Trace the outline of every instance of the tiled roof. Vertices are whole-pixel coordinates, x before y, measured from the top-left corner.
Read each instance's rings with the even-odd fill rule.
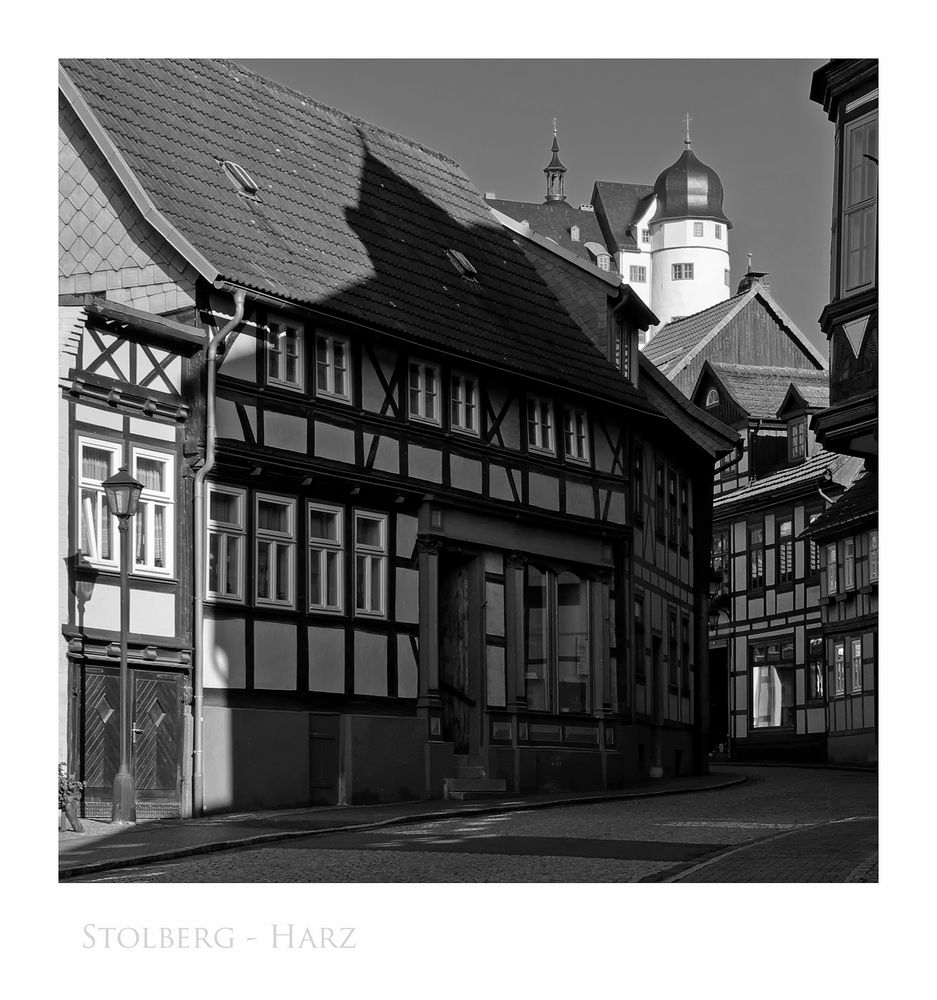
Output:
[[[711,361],[710,366],[736,403],[753,418],[775,418],[785,398],[792,382],[810,406],[826,406],[828,401],[828,373],[824,371],[784,367],[738,365]]]
[[[223,279],[507,369],[629,405],[648,407],[643,395],[628,384],[559,305],[509,233],[495,221],[484,200],[456,162],[417,143],[323,105],[223,60],[66,60],[61,65],[74,86],[159,214],[218,271]],[[220,167],[225,159],[238,163],[258,184],[258,200],[243,197]],[[475,282],[461,277],[445,252],[451,248],[464,254],[476,269]]]
[[[668,323],[659,330],[646,346],[644,350],[645,355],[664,371],[678,362],[739,304],[750,292],[745,292],[740,295],[733,296],[699,312]]]
[[[743,504],[773,494],[783,494],[798,488],[807,489],[828,480],[850,481],[850,462],[858,470],[859,460],[832,452],[821,450],[800,463],[775,472],[744,487],[718,495],[714,502],[714,509],[717,513],[735,504]]]
[[[878,475],[867,471],[860,475],[846,491],[798,537],[802,538],[832,536],[853,526],[876,518],[878,513]]]
[[[542,203],[519,202],[500,199],[486,199],[489,206],[519,222],[527,222],[531,230],[554,241],[562,247],[591,262],[593,258],[584,244],[588,242],[600,243],[604,248],[605,240],[594,212],[580,209],[566,202],[557,201]],[[580,241],[572,241],[569,231],[574,224],[580,228]]]
[[[598,214],[604,216],[609,236],[614,240],[617,249],[625,249],[637,246],[636,233],[630,228],[645,210],[654,190],[652,185],[599,181],[595,181],[592,200]]]

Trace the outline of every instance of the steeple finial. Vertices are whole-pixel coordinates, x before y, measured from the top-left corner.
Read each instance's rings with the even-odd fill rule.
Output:
[[[561,201],[566,201],[564,179],[566,169],[561,162],[558,155],[559,151],[556,116],[553,120],[554,133],[552,147],[552,160],[544,170],[547,179],[546,192],[546,202]]]
[[[553,126],[554,136],[556,139],[557,135],[557,120],[555,116],[554,115],[553,122]]]
[[[689,114],[690,113],[686,113],[686,136],[684,141],[687,148],[691,147],[690,127],[691,118]]]
[[[748,264],[748,272],[750,273],[752,270],[752,261],[753,255],[751,251],[747,252]]]

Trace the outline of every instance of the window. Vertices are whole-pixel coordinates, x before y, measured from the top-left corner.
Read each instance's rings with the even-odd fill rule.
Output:
[[[807,453],[806,430],[806,418],[803,417],[790,422],[788,432],[789,454],[789,459],[793,461],[805,458]]]
[[[642,443],[636,443],[634,452],[633,473],[633,516],[637,519],[643,520],[644,514],[644,499],[643,480],[644,452]]]
[[[862,689],[862,643],[861,639],[852,639],[851,676],[851,694],[861,693]]]
[[[655,509],[656,531],[663,535],[665,528],[665,505],[664,466],[662,462],[658,461],[655,464]]]
[[[703,222],[699,221],[694,221],[693,226],[693,237],[702,237],[704,234],[704,229]]]
[[[689,520],[688,497],[688,485],[685,479],[681,478],[680,485],[680,543],[683,549],[688,549],[689,545]]]
[[[387,562],[387,516],[381,514],[355,511],[355,609],[357,614],[379,617],[384,617],[386,613],[385,605]]]
[[[343,576],[343,508],[309,502],[307,506],[308,528],[308,558],[309,604],[310,610],[342,612]]]
[[[793,582],[795,574],[794,569],[793,522],[791,517],[778,518],[777,525],[777,583],[782,584]]]
[[[635,671],[636,679],[643,681],[645,676],[645,633],[644,610],[644,595],[636,595],[634,602],[635,632]]]
[[[869,539],[869,567],[870,581],[874,582],[878,582],[878,565],[879,559],[878,532],[876,528],[870,532]]]
[[[672,265],[672,280],[692,280],[694,277],[694,263],[678,263]]]
[[[845,645],[842,641],[835,644],[834,653],[834,691],[836,696],[842,696],[845,692]]]
[[[78,498],[79,549],[85,559],[94,566],[101,568],[118,568],[120,555],[117,539],[117,519],[109,514],[102,483],[119,470],[121,462],[122,450],[120,445],[97,440],[79,439],[78,446],[79,481]]]
[[[851,537],[844,540],[844,590],[855,589],[855,547],[854,538]]]
[[[612,360],[615,367],[620,371],[622,370],[623,338],[623,329],[621,323],[616,323],[612,335]]]
[[[647,279],[646,275],[647,271],[646,266],[639,266],[631,265],[629,268],[629,279],[631,283],[646,283]]]
[[[588,426],[588,417],[584,410],[567,407],[564,411],[564,433],[566,457],[576,461],[589,462]]]
[[[244,602],[245,543],[245,490],[208,484],[208,538],[207,595],[216,600]]]
[[[570,229],[570,237],[571,241],[578,242],[580,239],[580,229],[578,225],[573,225]]]
[[[679,684],[679,664],[677,652],[678,645],[677,634],[677,617],[674,611],[668,612],[668,681],[670,686],[675,687]]]
[[[295,542],[295,501],[258,493],[255,498],[255,599],[258,604],[292,607],[294,603],[293,586],[293,566]]]
[[[144,487],[140,497],[138,511],[134,519],[134,571],[151,575],[168,576],[172,573],[174,494],[173,460],[171,456],[135,449],[133,456],[133,475]]]
[[[525,642],[525,685],[528,709],[564,713],[584,713],[591,711],[591,676],[589,583],[569,569],[558,573],[528,564],[525,577],[524,616]]]
[[[347,401],[351,400],[348,367],[349,348],[347,340],[332,335],[316,334],[316,395]]]
[[[478,385],[476,380],[468,376],[453,374],[450,379],[450,415],[451,429],[475,435],[479,433],[478,414]]]
[[[596,260],[596,264],[599,269],[606,271],[610,270],[610,256],[607,254],[598,254]]]
[[[719,586],[719,593],[728,594],[730,589],[730,554],[728,529],[721,529],[713,531],[713,539],[712,568],[715,574],[719,574],[721,578]]]
[[[724,283],[726,287],[731,287],[730,269],[724,269]]]
[[[295,323],[278,318],[269,320],[266,327],[266,383],[293,389],[301,390],[303,386],[302,369],[302,327]]]
[[[717,223],[714,226],[714,233],[715,239],[720,240],[722,237],[722,225]]]
[[[813,539],[807,540],[807,558],[808,560],[807,573],[808,578],[816,578],[820,572],[820,547]],[[822,512],[821,510],[809,510],[805,513],[808,525],[813,523],[819,517]]]
[[[844,143],[843,212],[841,221],[844,292],[871,284],[874,280],[876,239],[877,189],[878,174],[877,163],[868,157],[877,158],[877,116],[871,116],[846,126]]]
[[[759,589],[765,587],[765,541],[763,524],[749,526],[749,589]]]
[[[792,727],[794,723],[795,683],[794,644],[789,640],[752,644],[749,648],[749,659],[752,681],[752,720],[754,728],[769,728]]]
[[[686,617],[681,617],[681,684],[684,690],[688,690],[690,685],[690,638],[689,619]]]
[[[675,472],[670,471],[668,475],[668,533],[670,542],[675,545],[677,541],[678,525],[677,488],[677,480]]]
[[[827,565],[826,569],[827,585],[827,591],[828,595],[835,595],[838,591],[838,577],[837,554],[837,548],[835,543],[831,543],[826,546],[826,551]]]
[[[707,393],[705,400],[705,406],[708,408],[718,405],[720,401],[719,392],[714,388],[710,388]]]
[[[409,366],[409,414],[411,418],[435,424],[440,424],[439,391],[439,370],[435,365],[419,362],[411,362]]]
[[[648,228],[641,228],[641,242],[644,244],[649,244],[651,241],[651,230]]]
[[[528,447],[533,450],[554,453],[552,416],[552,406],[551,402],[534,397],[529,397],[527,401],[527,417]]]
[[[822,701],[824,694],[824,677],[825,669],[823,649],[823,640],[821,636],[815,635],[808,638],[808,700]]]

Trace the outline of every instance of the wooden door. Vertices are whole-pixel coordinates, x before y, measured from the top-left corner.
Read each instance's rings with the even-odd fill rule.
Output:
[[[132,670],[131,675],[133,698],[132,763],[135,784],[137,820],[179,816],[181,801],[183,726],[183,677],[179,674]]]
[[[84,804],[83,814],[86,818],[110,821],[112,813],[113,781],[119,766],[120,755],[119,734],[119,671],[109,667],[86,666],[83,672],[81,719],[80,775],[85,784],[83,800]]]

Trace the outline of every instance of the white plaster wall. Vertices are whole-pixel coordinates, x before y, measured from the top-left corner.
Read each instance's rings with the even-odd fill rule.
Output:
[[[257,620],[254,624],[254,687],[275,690],[296,690],[297,682],[297,661],[296,626],[289,624]]]
[[[245,622],[241,619],[213,619],[205,618],[203,625],[203,675],[205,688],[244,688],[246,681],[245,643]]]
[[[691,315],[728,298],[732,290],[725,284],[725,272],[730,266],[727,226],[722,225],[722,238],[717,240],[714,234],[714,222],[703,219],[704,237],[693,237],[693,222],[698,220],[687,219],[659,224],[653,227],[652,240],[653,263],[651,285],[651,307],[663,324],[675,316]],[[672,266],[676,263],[692,263],[694,267],[694,279],[672,281]]]
[[[345,629],[309,626],[308,633],[309,686],[311,691],[320,691],[338,693],[343,693],[345,685],[344,679]]]

